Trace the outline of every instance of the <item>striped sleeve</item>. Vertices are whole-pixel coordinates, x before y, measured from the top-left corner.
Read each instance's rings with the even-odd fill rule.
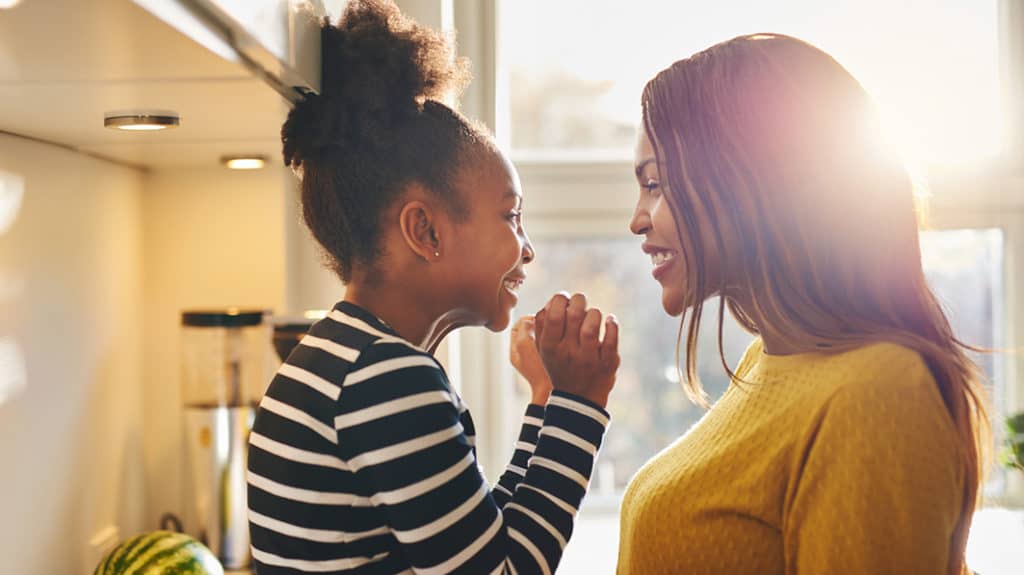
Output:
[[[525,474],[502,510],[478,469],[473,448],[462,427],[459,411],[443,372],[433,358],[399,343],[379,342],[364,349],[342,386],[335,423],[339,453],[383,516],[402,553],[416,574],[543,573],[553,573],[571,534],[574,518],[587,488],[594,459],[609,419],[604,411],[580,399],[555,392],[546,408],[535,448],[528,459]]]
[[[534,452],[545,413],[544,406],[531,404],[527,407],[518,439],[510,462],[494,487],[493,496],[499,507],[504,508],[510,501],[519,483],[525,475],[530,459]]]

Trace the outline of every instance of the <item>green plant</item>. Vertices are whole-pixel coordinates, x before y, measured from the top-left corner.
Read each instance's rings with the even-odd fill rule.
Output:
[[[1024,412],[1020,412],[1009,416],[1004,420],[1005,437],[1004,444],[999,454],[999,461],[1003,466],[1024,471]]]

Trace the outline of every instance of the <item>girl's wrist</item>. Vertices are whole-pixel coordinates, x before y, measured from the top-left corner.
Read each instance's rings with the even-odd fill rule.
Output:
[[[536,405],[545,406],[550,398],[551,390],[545,391],[533,391],[532,394],[530,403]]]

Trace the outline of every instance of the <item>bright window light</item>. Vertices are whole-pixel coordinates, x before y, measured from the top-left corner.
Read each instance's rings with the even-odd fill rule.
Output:
[[[508,75],[509,140],[517,158],[539,156],[560,160],[581,156],[628,158],[640,114],[640,93],[647,80],[674,61],[726,39],[754,32],[777,32],[805,39],[830,53],[859,79],[875,100],[890,137],[911,160],[928,165],[970,163],[998,155],[1003,141],[999,84],[997,5],[996,0],[905,0],[897,3],[886,0],[779,0],[775,1],[727,0],[716,2],[637,0],[626,5],[612,0],[518,0],[502,3],[502,56]]]

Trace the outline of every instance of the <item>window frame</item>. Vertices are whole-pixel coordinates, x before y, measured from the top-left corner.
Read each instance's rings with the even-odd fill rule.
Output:
[[[1004,234],[1004,290],[1002,343],[1010,350],[1024,342],[1024,288],[1024,1],[999,0],[1000,52],[1004,106],[1007,117],[1006,154],[989,164],[927,173],[932,196],[929,218],[932,229],[1001,228]],[[630,162],[597,158],[558,161],[513,156],[524,189],[527,232],[536,237],[593,236],[622,236],[632,212],[634,197],[621,191],[635,187]],[[454,381],[476,413],[480,462],[488,478],[496,478],[512,453],[511,438],[517,430],[519,397],[515,392],[515,377],[508,363],[508,333],[493,334],[477,328],[449,336],[448,351]],[[433,3],[442,11],[450,10],[454,27],[459,31],[458,54],[470,58],[475,80],[461,96],[461,112],[489,126],[503,149],[509,149],[508,75],[502,60],[501,0],[399,0],[399,5]],[[1004,353],[999,363],[1007,383],[1001,407],[1004,414],[1024,410],[1024,354]],[[1024,474],[1010,473],[1005,495],[987,502],[993,505],[1024,506]],[[612,509],[613,505],[601,504],[596,507]]]

